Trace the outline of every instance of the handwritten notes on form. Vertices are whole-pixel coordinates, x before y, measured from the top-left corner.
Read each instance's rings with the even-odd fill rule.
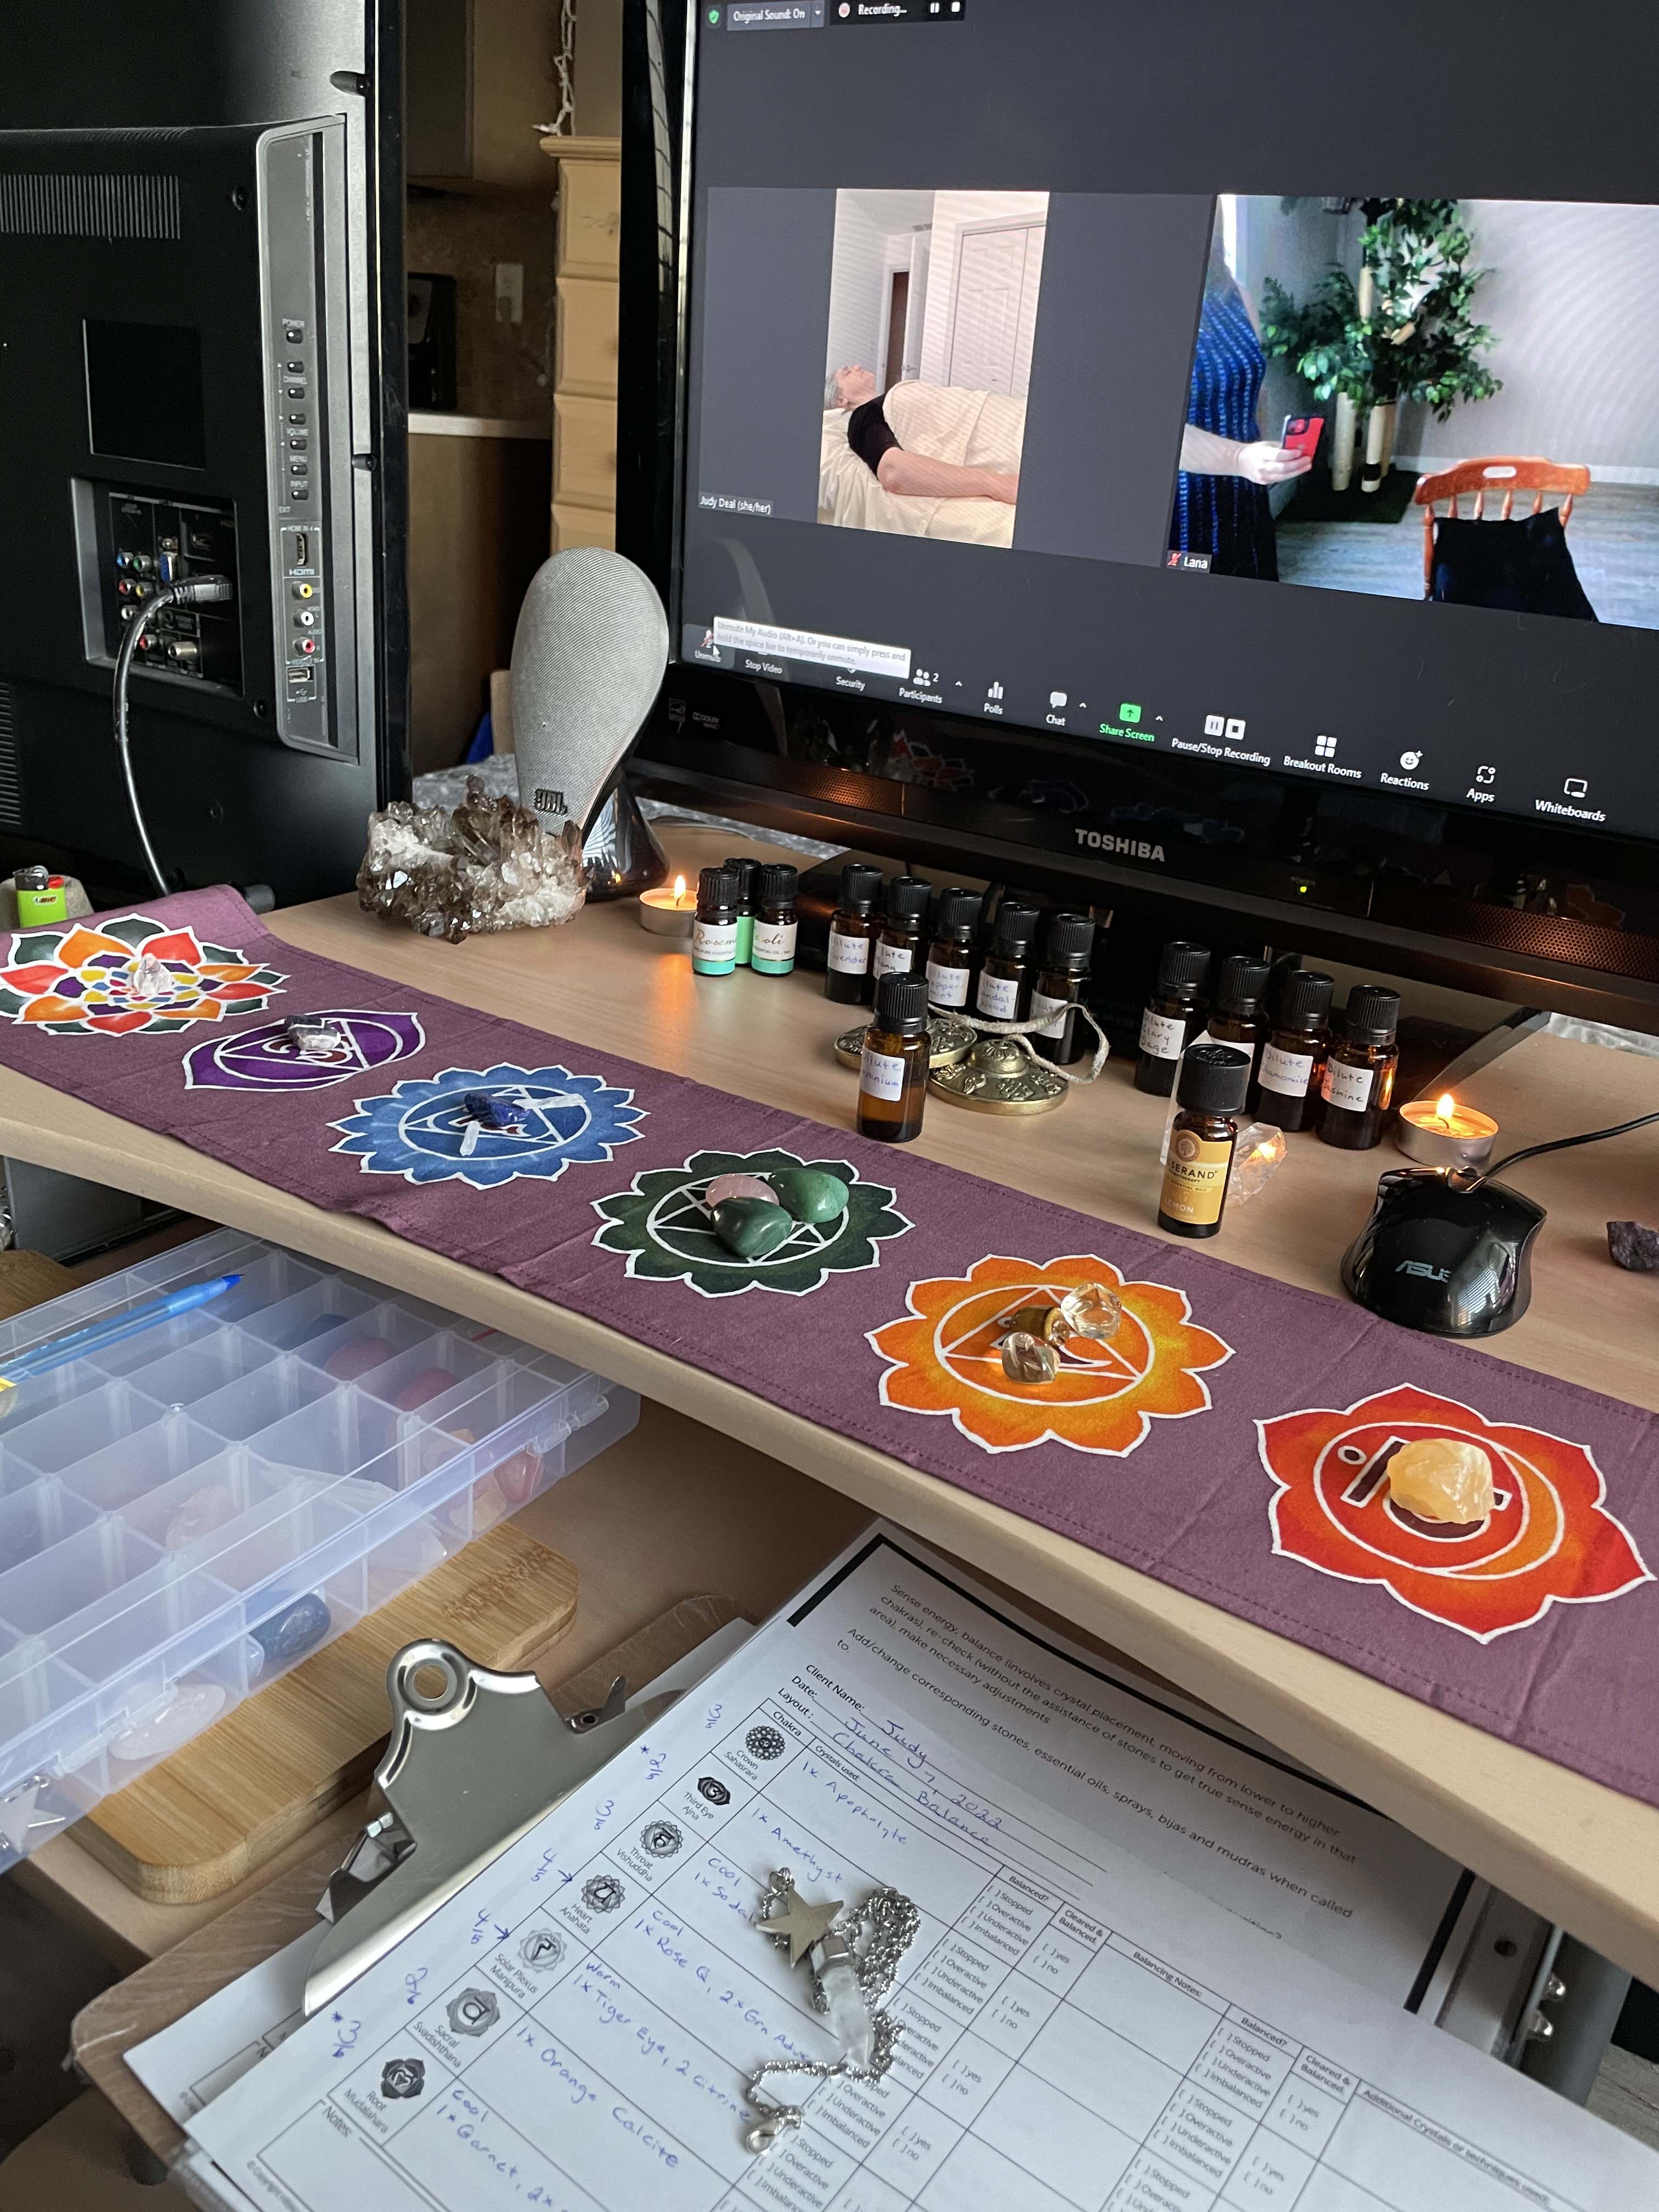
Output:
[[[1092,1687],[1089,1670],[895,1531],[860,1545],[641,1740],[190,2124],[196,2141],[252,2204],[289,2212],[1602,2212],[1659,2200],[1659,2158],[1401,2008],[1432,1981],[1456,1869],[1390,1829],[1404,1862],[1394,1891],[1375,1877],[1374,1814],[1265,1756],[1247,1779],[1248,1754],[1147,1700],[1146,1785],[1123,1789],[1124,1698]],[[752,1928],[762,1886],[781,1864],[812,1898],[861,1899],[887,1883],[915,1902],[921,1919],[890,2003],[903,2031],[885,2081],[821,2084],[805,2101],[805,2124],[761,2158],[744,2151],[744,2080],[766,2058],[836,2056],[806,1978]],[[1239,1841],[1272,1814],[1273,1851]]]

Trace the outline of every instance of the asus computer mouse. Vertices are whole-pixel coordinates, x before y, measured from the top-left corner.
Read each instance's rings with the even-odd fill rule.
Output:
[[[1381,1176],[1372,1215],[1341,1261],[1342,1284],[1357,1302],[1379,1316],[1408,1328],[1451,1338],[1480,1338],[1499,1333],[1522,1317],[1530,1299],[1529,1248],[1546,1217],[1545,1209],[1507,1185],[1484,1181],[1464,1188],[1438,1171],[1414,1169],[1392,1170]]]

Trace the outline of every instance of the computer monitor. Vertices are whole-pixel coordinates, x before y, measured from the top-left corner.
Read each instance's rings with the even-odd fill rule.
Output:
[[[1386,18],[1288,4],[1243,12],[1202,0],[628,0],[618,543],[659,580],[676,656],[638,763],[653,786],[861,845],[1135,909],[1180,902],[1267,941],[1659,1028],[1659,183],[1648,112],[1659,20],[1633,0],[1578,15],[1534,0],[1492,11],[1407,0]]]

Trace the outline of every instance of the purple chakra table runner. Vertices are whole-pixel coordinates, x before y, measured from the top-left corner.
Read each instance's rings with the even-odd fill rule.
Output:
[[[394,985],[282,945],[223,889],[12,937],[0,965],[0,1061],[322,1206],[370,1216],[399,1235],[599,1322],[1631,1795],[1659,1804],[1651,1685],[1659,1675],[1659,1596],[1645,1559],[1659,1555],[1655,1419],[1644,1411],[1378,1321],[1358,1310],[811,1121]],[[714,1175],[823,1165],[851,1187],[847,1213],[744,1261],[714,1238],[700,1194]],[[1439,1529],[1401,1514],[1389,1499],[1385,1461],[1404,1439],[1473,1438],[1496,1470],[1495,1510],[1479,1526]],[[1036,1387],[1009,1382],[995,1346],[1004,1315],[1094,1280],[1117,1291],[1124,1321],[1109,1343],[1069,1339],[1057,1378]],[[284,1020],[325,1017],[340,1032],[333,1058],[297,1058],[280,1044]],[[482,1091],[507,1109],[489,1128],[462,1101]]]

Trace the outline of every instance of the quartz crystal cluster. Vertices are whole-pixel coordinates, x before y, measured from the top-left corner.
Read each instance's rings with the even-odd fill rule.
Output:
[[[505,797],[491,798],[478,778],[469,778],[465,796],[453,811],[399,800],[370,817],[368,848],[356,881],[364,910],[406,924],[420,933],[461,942],[468,934],[562,925],[580,910],[586,893],[581,836],[575,823],[567,822],[559,836],[549,835],[534,815]]]

